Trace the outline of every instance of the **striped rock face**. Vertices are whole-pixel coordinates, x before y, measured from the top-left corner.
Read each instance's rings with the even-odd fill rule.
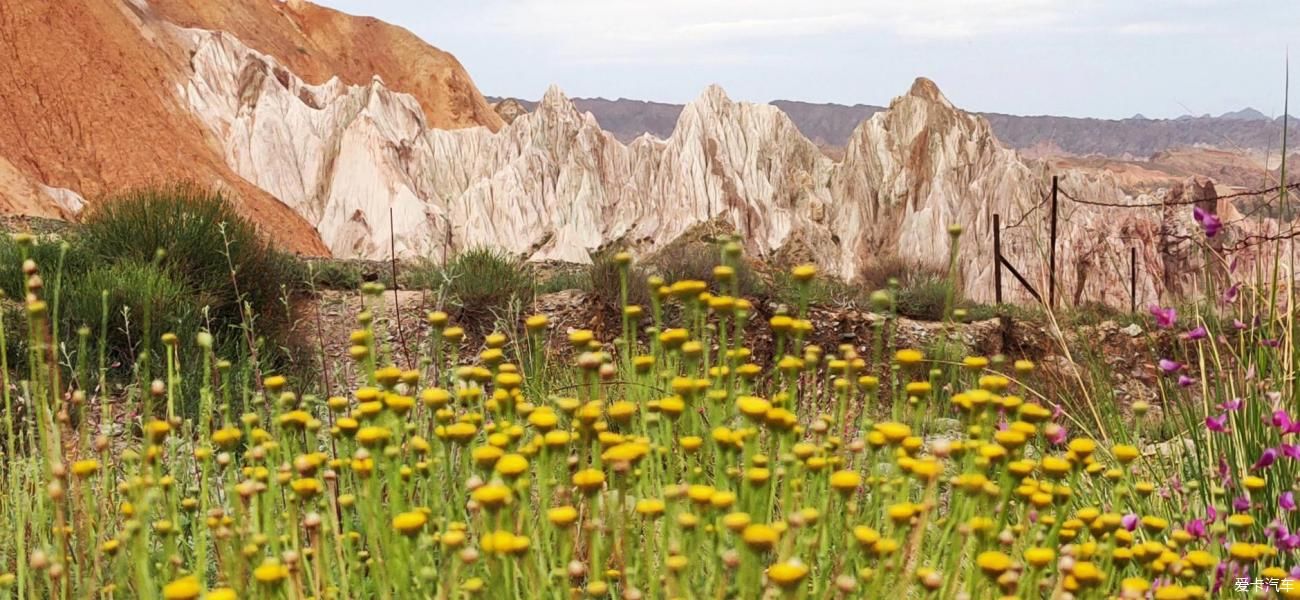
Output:
[[[699,225],[721,226],[740,235],[750,256],[771,260],[810,260],[848,281],[896,257],[941,272],[953,264],[966,297],[993,300],[992,216],[1001,216],[1005,256],[1034,286],[1045,292],[1049,269],[1047,194],[1054,174],[1062,189],[1056,250],[1057,298],[1067,303],[1096,301],[1125,307],[1129,301],[1130,248],[1137,247],[1138,303],[1197,291],[1189,272],[1201,261],[1190,207],[1116,208],[1174,198],[1213,198],[1213,184],[1190,181],[1139,194],[1105,168],[1051,168],[1000,145],[984,118],[957,109],[925,78],[856,128],[838,161],[828,157],[776,106],[734,102],[715,85],[684,107],[667,139],[644,136],[623,144],[553,87],[531,113],[514,106],[508,123],[492,110],[455,59],[398,28],[299,2],[164,0],[117,0],[83,13],[96,43],[22,54],[29,62],[81,52],[94,68],[79,76],[14,82],[40,91],[18,98],[67,97],[66,113],[33,111],[33,119],[49,121],[51,136],[0,135],[0,208],[45,215],[71,217],[92,197],[152,179],[183,176],[234,191],[243,209],[288,248],[344,258],[441,257],[475,246],[496,246],[534,261],[588,262],[591,251],[612,246],[653,253]],[[39,22],[65,23],[62,4],[22,0],[1,24],[16,37]],[[1217,240],[1284,229],[1273,221],[1247,218]],[[1007,276],[1005,290],[1009,301],[1029,301],[1031,296]],[[30,45],[90,35],[70,31],[21,41]],[[1237,208],[1207,200],[1203,208],[1231,216]],[[33,64],[6,73],[51,71],[51,65]],[[127,74],[104,81],[95,74],[125,70]],[[56,126],[59,113],[81,128]],[[94,53],[85,49],[103,46],[122,50]],[[1068,197],[1113,205],[1100,208]],[[953,227],[965,230],[954,246]]]
[[[954,263],[967,297],[993,300],[992,216],[998,213],[1004,225],[1004,254],[1033,285],[1046,292],[1050,178],[1056,173],[1062,190],[1057,245],[1057,296],[1066,303],[1089,301],[1128,305],[1130,247],[1140,247],[1137,263],[1139,304],[1187,286],[1167,273],[1189,251],[1165,240],[1174,231],[1194,234],[1188,210],[1116,209],[1073,203],[1066,196],[1116,204],[1148,203],[1183,189],[1133,196],[1104,170],[1069,169],[1055,172],[998,144],[985,120],[957,109],[925,78],[856,129],[840,162],[824,156],[777,107],[731,101],[719,87],[711,87],[684,108],[674,131],[666,140],[645,136],[623,145],[553,86],[533,112],[519,115],[496,132],[484,127],[450,130],[430,128],[415,97],[390,90],[379,78],[366,85],[308,84],[267,56],[222,33],[191,30],[180,32],[192,49],[193,76],[178,93],[224,147],[228,166],[304,215],[336,257],[385,258],[391,235],[399,255],[442,257],[474,246],[497,246],[530,259],[586,263],[594,250],[614,244],[652,253],[698,225],[717,222],[739,234],[754,257],[799,256],[851,281],[874,263],[898,256],[932,269],[946,270],[953,249],[950,227],[963,227]],[[1013,302],[1032,299],[1008,274],[1004,295]],[[1213,187],[1189,192],[1213,196]]]

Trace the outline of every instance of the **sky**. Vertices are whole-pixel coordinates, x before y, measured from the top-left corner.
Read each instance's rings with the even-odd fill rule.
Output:
[[[711,83],[720,84],[733,99],[761,102],[777,99],[882,105],[906,91],[917,76],[930,77],[957,106],[973,111],[1111,118],[1124,118],[1139,113],[1152,118],[1231,111],[1250,106],[1272,117],[1282,114],[1288,46],[1300,48],[1300,0],[431,0],[316,0],[345,12],[373,16],[406,28],[459,59],[484,95],[537,99],[553,83],[572,97],[621,97],[679,103],[690,101]]]

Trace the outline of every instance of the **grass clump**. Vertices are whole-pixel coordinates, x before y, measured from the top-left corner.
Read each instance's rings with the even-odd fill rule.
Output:
[[[346,261],[334,260],[315,260],[309,262],[306,267],[309,273],[309,281],[314,288],[319,289],[354,291],[359,289],[364,281],[362,270],[358,265]]]
[[[537,285],[531,268],[520,259],[495,248],[480,247],[467,250],[457,255],[443,266],[426,259],[407,271],[408,286],[431,291],[441,306],[451,310],[460,319],[468,323],[484,324],[532,303]]]
[[[77,232],[78,245],[91,261],[155,262],[179,279],[200,305],[205,306],[215,334],[246,321],[245,306],[258,316],[259,327],[278,331],[288,324],[280,307],[285,296],[301,291],[304,280],[302,265],[292,257],[275,249],[269,240],[260,235],[252,223],[240,216],[221,193],[184,184],[135,190],[96,204]],[[157,255],[160,249],[166,254],[159,260]]]

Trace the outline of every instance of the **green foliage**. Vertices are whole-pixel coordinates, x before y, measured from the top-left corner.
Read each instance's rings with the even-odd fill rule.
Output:
[[[34,238],[26,248],[22,248],[11,235],[0,236],[0,289],[6,298],[21,300],[25,295],[25,277],[22,272],[23,257],[33,260],[44,274],[54,274],[63,256],[65,274],[80,272],[89,262],[83,249],[71,240],[65,253],[63,249],[63,241],[45,238]],[[51,286],[56,283],[52,279],[46,284]]]
[[[591,283],[591,291],[608,307],[620,310],[620,267],[614,259],[614,253],[606,252],[594,256],[592,265],[588,269],[588,279]],[[627,285],[628,304],[648,308],[651,303],[651,291],[647,282],[649,275],[644,267],[633,263],[629,269]]]
[[[866,300],[870,290],[855,283],[851,284],[833,277],[818,277],[806,284],[808,301],[810,306],[861,306]],[[799,300],[799,286],[788,270],[773,274],[766,293],[767,298],[780,304],[795,306]]]
[[[363,282],[363,275],[360,267],[355,264],[344,261],[332,260],[318,260],[311,262],[308,266],[311,284],[318,289],[342,290],[353,291],[358,290]]]
[[[88,325],[97,330],[101,322],[106,292],[108,325],[105,335],[109,360],[129,364],[144,347],[146,319],[149,320],[150,335],[154,337],[163,332],[173,332],[184,338],[191,338],[202,328],[200,309],[178,276],[152,262],[121,261],[95,267],[73,278],[61,302],[65,332],[71,333],[80,325]]]
[[[923,276],[917,276],[899,287],[895,293],[897,312],[901,315],[913,319],[934,321],[943,320],[948,301],[953,295],[953,283],[946,278]]]
[[[575,289],[585,291],[593,290],[592,280],[588,269],[582,268],[564,268],[554,272],[539,282],[537,289],[539,295],[552,293]]]
[[[245,322],[242,303],[247,303],[253,313],[259,315],[257,325],[269,334],[281,331],[288,323],[279,307],[283,294],[299,292],[305,279],[300,263],[290,256],[275,249],[268,240],[260,236],[253,224],[239,215],[220,193],[188,185],[174,185],[166,187],[139,189],[97,204],[80,229],[79,242],[89,259],[102,262],[131,261],[144,264],[154,261],[159,248],[167,253],[160,264],[182,283],[198,304],[207,308],[215,334]]]
[[[936,321],[945,318],[945,308],[955,308],[962,305],[955,283],[948,273],[894,256],[877,260],[867,265],[860,273],[859,280],[864,290],[893,289],[897,313],[902,316],[915,319]],[[954,306],[948,307],[950,301]]]
[[[433,292],[441,305],[453,309],[459,318],[469,324],[482,324],[486,327],[496,317],[505,313],[513,306],[520,306],[532,303],[536,283],[531,269],[519,259],[494,248],[475,248],[460,253],[443,267],[430,260],[424,260],[408,270],[407,279],[409,285]]]
[[[696,280],[714,283],[714,269],[723,264],[720,245],[697,242],[671,244],[656,254],[647,261],[648,270],[652,271],[669,283],[685,280]],[[765,297],[768,290],[758,273],[742,262],[735,270],[736,281],[740,296],[750,298]]]

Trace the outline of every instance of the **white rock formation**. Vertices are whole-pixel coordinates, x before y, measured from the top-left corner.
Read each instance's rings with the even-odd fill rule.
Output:
[[[192,50],[192,75],[177,92],[223,148],[228,164],[240,175],[281,199],[313,224],[336,257],[387,258],[391,234],[399,256],[434,256],[480,245],[495,245],[533,260],[588,262],[589,252],[612,243],[652,252],[698,224],[721,219],[742,236],[750,253],[763,257],[796,247],[832,272],[850,280],[874,260],[896,255],[940,269],[947,266],[951,224],[964,226],[957,262],[967,296],[986,301],[993,299],[992,214],[1002,215],[1005,254],[1045,294],[1049,172],[997,143],[986,121],[954,108],[931,82],[920,78],[910,91],[857,128],[839,164],[824,156],[777,107],[733,102],[715,85],[683,109],[674,133],[664,141],[645,136],[625,146],[603,130],[589,113],[581,115],[556,87],[549,90],[535,111],[521,116],[495,134],[483,128],[448,131],[427,128],[420,106],[411,96],[390,91],[377,78],[367,86],[346,86],[336,80],[309,86],[274,60],[219,32],[176,29],[174,33]],[[1140,303],[1152,301],[1166,290],[1165,259],[1156,243],[1170,218],[1186,220],[1185,212],[1103,209],[1061,201],[1057,296],[1065,302],[1092,300],[1127,305],[1129,246],[1139,246]],[[1126,197],[1112,177],[1094,172],[1060,172],[1061,188],[1074,197],[1115,203],[1151,201]],[[1007,273],[1003,283],[1009,299],[1028,297]]]

